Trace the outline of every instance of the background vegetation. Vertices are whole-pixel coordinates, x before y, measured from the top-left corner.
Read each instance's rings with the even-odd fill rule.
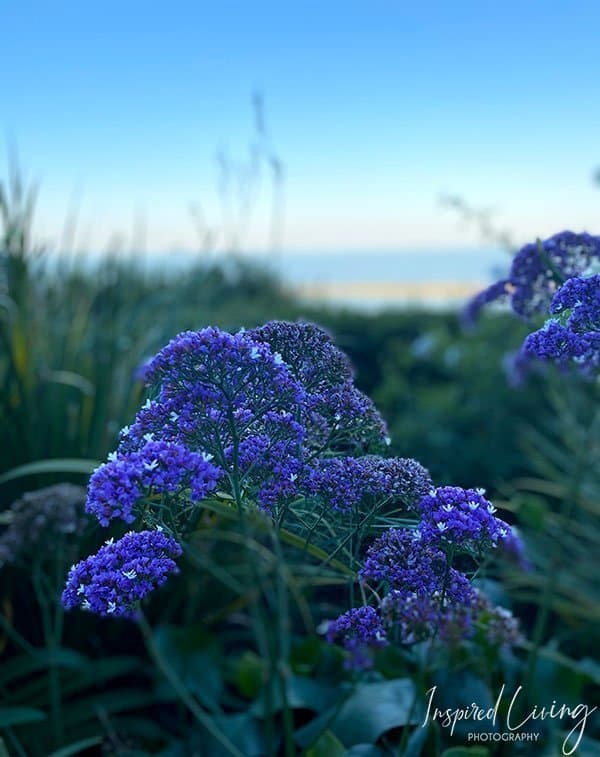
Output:
[[[130,420],[144,392],[139,367],[177,332],[211,324],[234,330],[278,318],[304,318],[324,325],[353,360],[359,387],[371,395],[389,424],[393,454],[415,457],[430,469],[435,482],[484,487],[510,510],[525,534],[535,569],[527,573],[506,569],[490,586],[505,601],[513,604],[531,638],[519,658],[443,660],[438,670],[448,688],[465,696],[490,696],[496,682],[525,675],[535,701],[562,696],[564,701],[594,700],[600,680],[595,648],[600,606],[593,565],[600,539],[597,461],[600,457],[598,409],[592,387],[577,386],[565,393],[562,377],[536,376],[526,386],[512,387],[507,374],[507,354],[520,344],[529,327],[506,314],[489,314],[475,331],[464,332],[458,313],[400,309],[374,314],[314,307],[299,302],[272,273],[231,256],[222,263],[200,263],[179,273],[143,268],[134,261],[107,257],[96,266],[56,261],[33,247],[29,234],[34,196],[16,180],[0,197],[3,231],[0,245],[0,507],[8,525],[10,504],[23,493],[64,480],[84,486],[89,472],[114,446],[118,430]],[[107,754],[226,755],[217,733],[225,731],[243,755],[261,755],[265,681],[264,662],[248,645],[235,584],[239,546],[217,536],[224,523],[217,514],[207,527],[201,581],[185,569],[173,588],[152,606],[151,631],[77,615],[65,626],[56,599],[69,564],[104,538],[90,524],[80,540],[47,544],[21,563],[1,568],[0,691],[6,704],[0,711],[5,747],[16,754]],[[379,755],[397,752],[403,728],[414,722],[403,687],[411,665],[400,655],[384,655],[374,679],[351,687],[338,653],[321,642],[314,619],[337,610],[325,588],[302,583],[309,599],[290,642],[288,704],[293,713],[298,752],[310,755]],[[435,754],[449,746],[438,733],[423,732],[421,743],[411,738],[411,754]],[[559,734],[548,733],[546,754],[554,755]],[[229,590],[214,594],[217,577]],[[207,738],[207,716],[218,730]],[[224,617],[239,620],[223,628]],[[325,725],[316,715],[330,713]]]

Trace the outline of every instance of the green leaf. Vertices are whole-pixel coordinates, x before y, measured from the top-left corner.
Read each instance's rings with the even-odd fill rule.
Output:
[[[0,728],[5,728],[13,726],[42,721],[46,719],[46,713],[38,709],[26,707],[0,707]]]
[[[101,463],[95,460],[71,458],[55,458],[53,459],[41,460],[19,466],[10,470],[6,473],[0,476],[0,484],[16,479],[32,475],[59,473],[90,475]]]
[[[303,675],[309,675],[316,667],[323,654],[324,641],[316,635],[306,637],[293,646],[290,655],[290,664],[294,672]]]
[[[291,675],[287,682],[287,704],[292,709],[306,709],[318,712],[324,711],[334,703],[336,695],[336,690],[321,681],[303,676]],[[267,710],[267,705],[264,690],[250,708],[250,712],[257,717],[265,717]],[[282,710],[283,704],[278,687],[273,694],[272,711]]]
[[[346,753],[345,747],[335,735],[331,731],[327,730],[321,736],[313,746],[306,751],[305,757],[345,757]]]
[[[38,671],[45,670],[53,663],[56,667],[84,670],[92,664],[85,656],[73,650],[66,648],[58,648],[53,650],[40,650],[31,655],[22,655],[2,664],[0,668],[0,684],[5,686],[10,682]]]
[[[441,757],[489,757],[489,751],[487,748],[479,746],[475,746],[473,747],[453,747],[448,749],[443,752]]]
[[[157,703],[153,692],[148,688],[119,688],[96,695],[80,698],[70,702],[64,713],[64,721],[66,726],[74,728],[75,726],[97,718],[100,712],[105,716],[144,708]]]
[[[46,371],[41,378],[50,383],[54,383],[72,387],[76,389],[85,395],[92,396],[95,392],[95,387],[91,382],[79,374],[71,371],[62,370]]]
[[[183,681],[187,689],[199,699],[203,706],[212,712],[218,712],[220,700],[224,686],[219,665],[218,649],[208,637],[204,637],[192,632],[193,628],[177,629],[168,626],[159,626],[154,633],[155,643]],[[172,699],[175,694],[170,684],[166,680],[162,685],[162,690]]]
[[[61,748],[51,753],[48,757],[71,757],[78,754],[87,749],[102,743],[103,740],[101,736],[88,737],[90,738],[83,739]]]
[[[263,731],[263,726],[247,712],[228,715],[219,715],[214,717],[214,722],[227,736],[245,757],[262,757],[267,753],[262,735]],[[212,757],[230,757],[230,752],[226,751],[214,738],[211,734],[203,734],[202,747],[202,754],[206,754]]]
[[[474,702],[481,708],[486,711],[494,707],[494,697],[489,687],[480,677],[467,670],[451,671],[445,670],[438,670],[434,677],[436,688],[433,699],[434,706],[441,711],[448,709],[453,710],[467,708]],[[470,732],[493,730],[489,721],[481,721],[474,719],[458,720],[454,729],[455,738],[465,741]],[[450,727],[443,729],[445,733],[449,733]]]
[[[359,744],[350,748],[344,753],[344,757],[385,757],[384,753],[378,746],[371,744]]]
[[[61,691],[63,698],[71,697],[92,688],[96,688],[112,679],[119,678],[128,674],[142,669],[142,663],[140,659],[132,656],[115,656],[100,660],[91,662],[82,673],[77,673],[61,684]]]
[[[420,757],[426,744],[430,729],[430,724],[424,726],[421,724],[418,725],[410,736],[408,740],[404,754],[404,757]]]
[[[407,678],[360,685],[356,691],[343,705],[329,728],[348,746],[367,743],[375,743],[383,734],[392,729],[420,722],[416,708],[411,714],[416,694],[414,684]]]
[[[265,667],[263,662],[257,654],[249,650],[240,657],[235,676],[235,681],[240,692],[248,699],[255,699],[258,695],[263,684]]]

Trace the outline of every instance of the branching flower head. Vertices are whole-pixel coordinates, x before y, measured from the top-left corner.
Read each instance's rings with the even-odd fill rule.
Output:
[[[334,345],[329,334],[314,324],[273,321],[248,333],[254,339],[266,342],[285,362],[294,377],[305,390],[305,402],[300,416],[307,431],[306,445],[315,450],[326,449],[339,453],[352,454],[378,448],[385,444],[387,430],[383,420],[369,398],[354,386],[352,369],[346,355]]]
[[[347,356],[335,346],[329,334],[323,329],[315,324],[303,322],[294,323],[282,321],[271,321],[263,326],[250,330],[248,335],[257,341],[267,343],[274,352],[280,355],[294,376],[310,395],[352,379],[352,370]]]
[[[419,530],[403,528],[388,530],[371,545],[359,575],[361,580],[384,584],[388,588],[398,591],[402,596],[428,596],[444,594],[446,601],[465,603],[471,602],[472,588],[466,576],[449,565],[447,556],[436,543],[428,541]]]
[[[348,512],[359,506],[369,507],[385,504],[400,506],[407,509],[413,506],[432,486],[428,471],[415,460],[403,458],[384,458],[373,455],[358,457],[339,457],[319,459],[306,468],[302,482],[306,493],[319,499],[333,509],[342,512]]]
[[[68,609],[79,607],[99,615],[132,618],[140,601],[155,589],[165,583],[169,575],[179,571],[174,560],[182,554],[181,546],[171,537],[161,531],[130,532],[117,541],[110,540],[97,552],[71,568],[62,597],[63,606]]]
[[[56,553],[65,537],[78,535],[82,533],[88,520],[84,514],[82,506],[85,499],[85,489],[68,483],[63,483],[25,493],[6,510],[4,515],[9,524],[0,536],[0,566],[34,556],[42,556]]]
[[[97,517],[102,526],[107,526],[112,519],[119,518],[130,524],[136,517],[136,507],[144,497],[159,494],[179,495],[184,492],[191,502],[198,502],[214,489],[221,474],[221,470],[212,463],[210,454],[191,451],[179,443],[166,441],[155,441],[150,438],[136,451],[112,454],[108,461],[96,470],[90,480],[86,510]]]
[[[568,280],[555,294],[550,305],[551,317],[542,328],[527,336],[521,353],[525,359],[537,359],[542,361],[551,362],[563,367],[573,365],[584,373],[595,376],[600,368],[600,274],[587,277],[575,277]]]
[[[523,317],[529,318],[537,314],[548,312],[551,300],[559,286],[568,279],[582,274],[597,265],[600,260],[600,238],[586,233],[577,234],[570,231],[563,231],[545,240],[530,243],[521,248],[513,260],[509,276],[480,293],[468,306],[465,315],[472,322],[487,303],[497,300],[504,300],[509,302],[514,312]]]
[[[496,508],[484,496],[483,489],[464,489],[459,487],[445,486],[433,490],[420,501],[419,506],[421,514],[421,530],[424,539],[433,543],[476,552],[480,552],[491,547],[495,547],[510,535],[510,526],[495,516]]]
[[[373,663],[373,654],[375,650],[387,646],[386,633],[378,613],[372,606],[362,606],[348,611],[327,625],[326,638],[330,643],[339,642],[349,654],[346,666],[357,669],[365,669],[371,667]]]

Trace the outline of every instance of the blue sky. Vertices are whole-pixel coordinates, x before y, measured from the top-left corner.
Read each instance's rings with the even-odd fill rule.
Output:
[[[440,206],[437,196],[445,191],[460,194],[475,206],[494,208],[498,225],[513,230],[518,242],[567,227],[598,231],[600,192],[590,178],[600,162],[600,5],[596,2],[482,2],[302,2],[38,3],[5,1],[1,6],[0,127],[8,143],[16,142],[23,168],[40,183],[38,235],[57,245],[68,209],[78,208],[77,246],[99,248],[116,234],[130,247],[132,237],[149,249],[194,248],[199,239],[189,208],[201,207],[208,226],[217,230],[220,245],[235,226],[224,213],[216,151],[245,162],[253,135],[251,93],[257,89],[264,94],[271,147],[284,164],[283,225],[274,236],[291,250],[477,245],[479,234]],[[264,170],[254,192],[252,211],[239,233],[243,247],[260,248],[274,241],[270,225],[272,198],[268,171]],[[0,170],[5,174],[6,158],[0,155]]]

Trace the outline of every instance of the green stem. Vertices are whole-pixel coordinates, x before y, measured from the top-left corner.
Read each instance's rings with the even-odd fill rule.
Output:
[[[268,664],[269,672],[265,687],[265,732],[267,752],[275,757],[277,751],[274,724],[274,708],[272,684],[273,674],[278,675],[277,669],[269,641],[268,626],[258,598],[252,598],[250,604],[253,629],[258,649],[261,656]],[[240,526],[245,541],[246,563],[250,567],[248,588],[254,595],[254,590],[257,586],[262,587],[263,581],[253,556],[250,552],[248,545],[251,539],[240,486],[239,457],[239,438],[234,417],[229,409],[229,427],[232,439],[232,470],[229,476],[234,501],[237,509]]]
[[[293,757],[296,753],[293,736],[294,728],[293,717],[288,698],[287,691],[289,648],[289,628],[290,624],[289,601],[286,583],[283,573],[284,558],[278,533],[272,530],[271,539],[276,558],[276,586],[277,608],[276,612],[277,624],[277,673],[282,702],[285,757]]]
[[[163,654],[155,641],[153,632],[144,614],[140,609],[138,623],[148,651],[152,659],[176,692],[182,702],[197,720],[221,745],[227,752],[235,757],[244,757],[243,753],[239,750],[203,710],[189,693],[186,686],[168,660]]]
[[[57,620],[59,612],[58,606],[55,610],[56,615],[53,622],[52,611],[48,597],[41,584],[40,564],[34,566],[32,573],[32,579],[36,598],[40,607],[44,640],[44,644],[49,653],[48,672],[48,691],[50,706],[52,737],[54,747],[58,748],[62,743],[64,734],[62,724],[62,715],[60,681],[60,672],[56,663],[56,652],[58,645],[58,640],[55,635],[56,631],[62,629],[62,623]]]
[[[447,557],[445,573],[442,586],[442,590],[438,607],[440,615],[440,619],[435,627],[422,664],[417,666],[417,681],[415,687],[415,692],[411,704],[406,724],[403,730],[398,750],[399,757],[405,753],[409,737],[409,727],[417,706],[420,697],[426,690],[427,678],[436,639],[439,631],[442,611],[448,586],[448,581],[454,557],[454,549],[452,546]]]

